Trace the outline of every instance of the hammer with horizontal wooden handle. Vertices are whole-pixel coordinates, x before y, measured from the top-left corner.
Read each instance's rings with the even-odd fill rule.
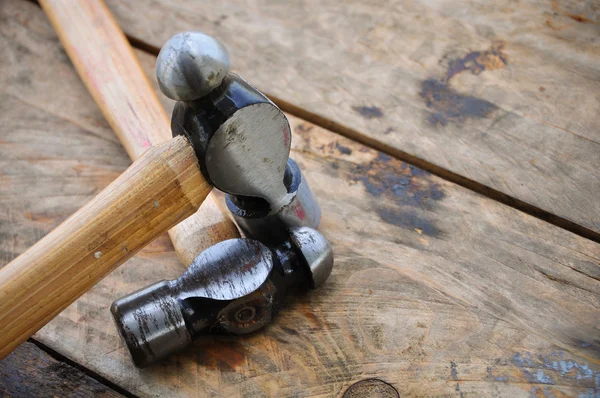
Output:
[[[103,1],[55,0],[41,0],[40,4],[48,16],[64,47],[80,76],[128,153],[132,160],[136,160],[151,146],[167,141],[172,137],[168,117],[148,81],[127,39]],[[233,222],[219,210],[214,194],[210,194],[202,205],[200,210],[169,230],[169,234],[179,258],[187,267],[196,256],[205,249],[223,240],[239,237],[239,233]]]
[[[0,270],[0,359],[5,356],[96,283],[159,235],[195,212],[212,188],[201,173],[192,147],[185,137],[177,137],[169,141],[151,148],[120,176],[97,196],[33,246]]]
[[[227,72],[229,61],[226,51],[214,38],[198,32],[187,32],[173,37],[162,49],[157,62],[157,74],[161,91],[179,101],[174,110],[172,124],[173,139],[150,149],[97,197],[27,251],[0,270],[0,357],[4,356],[112,270],[164,231],[194,213],[209,193],[211,185],[227,193],[228,206],[247,235],[271,244],[285,238],[290,227],[303,226],[316,228],[320,218],[320,209],[297,165],[289,158],[291,131],[285,115],[265,96],[238,76]]]

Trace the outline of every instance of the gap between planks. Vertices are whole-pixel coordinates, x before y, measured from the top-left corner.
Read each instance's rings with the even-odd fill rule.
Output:
[[[265,92],[270,99],[285,112],[318,126],[350,139],[407,163],[411,164],[432,174],[484,196],[558,227],[600,244],[600,234],[565,218],[561,217],[528,203],[436,165],[432,163],[369,137],[352,128],[345,126],[314,113],[301,108]],[[130,43],[133,47],[153,55],[157,56],[160,49],[138,38],[126,35]]]
[[[80,371],[89,377],[120,394],[128,398],[138,398],[138,396],[133,394],[122,387],[114,383],[88,368],[74,361],[41,342],[33,338],[29,338],[27,341],[33,344],[55,360],[66,364]]]

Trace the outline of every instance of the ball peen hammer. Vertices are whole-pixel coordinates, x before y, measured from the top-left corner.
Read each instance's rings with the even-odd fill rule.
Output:
[[[78,73],[133,161],[140,157],[149,147],[167,141],[172,137],[169,119],[158,99],[138,61],[127,39],[103,1],[53,0],[41,0],[40,4],[48,16],[64,47]],[[169,230],[169,234],[179,258],[185,266],[189,265],[200,252],[216,243],[226,239],[239,237],[238,230],[232,221],[220,211],[214,195],[210,194],[197,212]]]
[[[321,287],[331,274],[334,261],[332,248],[326,238],[316,230],[306,227],[293,227],[288,230],[284,240],[280,239],[277,245],[269,247],[254,239],[232,239],[221,242],[207,249],[197,256],[188,269],[177,279],[160,281],[115,301],[111,308],[116,327],[136,366],[145,367],[185,348],[195,339],[208,334],[226,334],[241,335],[255,332],[269,324],[287,301],[286,297],[291,293]]]
[[[6,355],[107,274],[160,234],[195,212],[211,190],[211,184],[229,194],[228,205],[238,220],[256,226],[256,219],[269,240],[277,240],[281,225],[317,227],[320,216],[318,206],[295,164],[288,159],[291,137],[289,126],[283,113],[262,94],[236,75],[222,68],[227,58],[222,45],[206,35],[194,32],[175,36],[160,53],[157,70],[163,91],[179,100],[172,122],[175,138],[149,149],[113,183],[61,225],[0,271],[0,358]]]

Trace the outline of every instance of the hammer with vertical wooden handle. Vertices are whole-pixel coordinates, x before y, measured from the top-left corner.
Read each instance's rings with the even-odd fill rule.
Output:
[[[103,1],[53,0],[41,0],[40,4],[48,16],[66,51],[84,83],[130,156],[131,160],[136,160],[152,145],[156,145],[169,140],[172,136],[168,117],[148,81],[127,39]],[[169,230],[169,234],[179,258],[187,267],[200,252],[220,241],[239,237],[238,230],[232,221],[220,211],[213,194],[209,194],[200,210]]]

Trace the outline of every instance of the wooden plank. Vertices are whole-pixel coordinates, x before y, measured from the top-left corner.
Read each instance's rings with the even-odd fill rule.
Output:
[[[114,398],[123,396],[110,388],[90,377],[80,370],[63,362],[57,361],[32,343],[26,342],[20,346],[8,356],[0,362],[0,396],[13,398],[50,397],[85,397]]]
[[[217,3],[162,0],[123,1],[106,0],[126,33],[158,49],[174,32],[199,29],[220,38],[232,54],[232,64],[235,69],[298,116],[321,123],[369,145],[432,170],[437,174],[540,216],[600,241],[600,132],[597,127],[600,122],[600,47],[597,42],[600,31],[597,1],[503,1],[471,0],[465,2],[412,0],[376,1],[308,1],[237,0]]]
[[[291,116],[294,134],[292,155],[302,168],[324,210],[321,230],[333,244],[337,262],[331,278],[322,289],[291,299],[272,325],[259,333],[239,338],[212,337],[199,340],[182,354],[144,370],[134,368],[114,329],[108,308],[112,300],[161,279],[176,277],[183,270],[166,237],[147,248],[88,292],[36,335],[43,343],[138,396],[338,396],[362,379],[377,378],[389,383],[401,396],[470,395],[476,396],[589,395],[600,392],[600,245],[548,224],[388,156]],[[108,182],[128,163],[126,153],[120,148],[71,67],[43,14],[30,2],[1,3],[0,45],[6,57],[0,60],[0,75],[3,79],[0,105],[1,166],[0,226],[3,264],[26,248]],[[139,54],[144,65],[151,65],[153,58]],[[383,383],[368,383],[382,389]]]

